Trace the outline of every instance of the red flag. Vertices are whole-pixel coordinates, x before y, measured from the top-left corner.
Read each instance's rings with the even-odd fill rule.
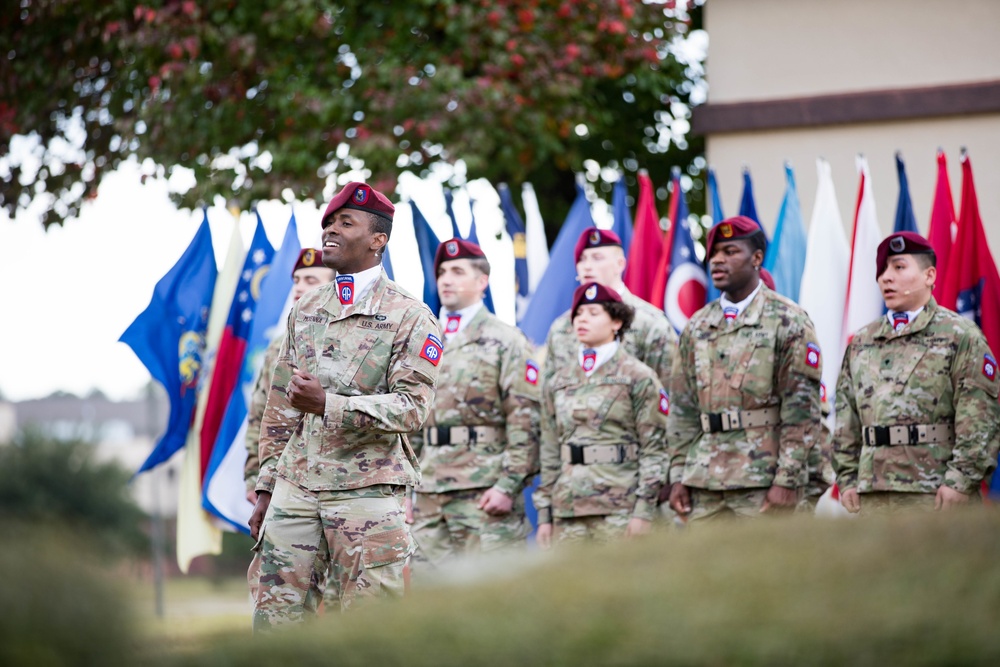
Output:
[[[970,160],[964,152],[962,156],[962,189],[961,210],[958,222],[958,231],[943,281],[941,304],[976,322],[982,330],[994,355],[1000,354],[1000,276],[990,252],[979,210]]]
[[[674,194],[671,205],[672,218],[671,231],[668,236],[653,288],[654,305],[661,307],[676,331],[680,332],[694,313],[706,304],[707,278],[704,266],[697,259],[688,216],[688,210],[681,187],[679,170],[675,169],[672,181]]]
[[[955,217],[953,199],[946,164],[946,158],[944,152],[939,150],[937,154],[938,170],[937,182],[930,220],[928,239],[935,251],[937,258],[938,279],[933,291],[934,297],[940,302],[943,296],[944,284],[944,278],[947,273],[955,231]]]
[[[651,303],[652,287],[663,249],[663,240],[664,234],[659,223],[659,216],[656,210],[653,187],[647,171],[641,170],[638,175],[639,191],[634,228],[634,234],[623,279],[626,286],[631,293]]]
[[[668,208],[667,218],[670,222],[667,232],[663,235],[660,243],[659,258],[655,266],[655,271],[652,282],[649,301],[660,309],[664,309],[664,295],[667,281],[670,271],[671,253],[676,226],[679,197],[677,193],[680,191],[679,176],[673,174],[671,181],[671,186],[673,191]]]

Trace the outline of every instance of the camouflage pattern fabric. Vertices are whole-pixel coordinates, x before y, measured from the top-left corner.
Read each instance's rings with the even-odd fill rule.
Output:
[[[543,387],[541,461],[541,482],[532,497],[542,523],[546,516],[561,518],[615,514],[650,520],[655,517],[657,496],[666,476],[666,418],[661,409],[661,385],[649,367],[628,354],[620,345],[615,353],[588,378],[574,357],[570,365],[559,367]],[[573,464],[560,459],[562,445],[638,445],[639,459],[617,463]]]
[[[675,360],[668,431],[671,448],[670,481],[701,489],[724,490],[778,486],[789,488],[803,487],[807,480],[807,457],[815,439],[820,418],[820,377],[822,364],[814,328],[806,312],[788,299],[763,286],[737,319],[727,324],[718,299],[700,310],[691,319],[680,337],[680,350]],[[781,421],[776,425],[703,434],[699,414],[738,410],[756,410],[778,406]]]
[[[482,489],[468,489],[443,493],[417,493],[413,509],[414,522],[411,527],[413,537],[418,547],[413,560],[438,566],[456,557],[523,547],[530,530],[530,524],[525,517],[523,494],[515,494],[513,510],[505,515],[490,515],[477,508],[482,494]]]
[[[245,443],[247,451],[247,457],[244,469],[244,478],[248,492],[255,489],[259,473],[259,449],[260,427],[270,387],[273,370],[276,363],[285,334],[281,333],[272,340],[265,351],[261,369],[251,396],[251,401],[248,411]]]
[[[607,543],[623,540],[630,518],[627,514],[608,514],[600,515],[565,518],[555,517],[553,528],[553,539],[556,544],[583,542]]]
[[[763,516],[760,511],[768,492],[768,488],[759,488],[718,491],[693,488],[690,491],[691,511],[686,518],[690,523],[696,523],[700,521],[735,518],[757,518]],[[785,512],[790,514],[792,509]]]
[[[841,490],[856,488],[862,495],[878,491],[934,494],[942,483],[964,494],[976,493],[984,479],[995,466],[1000,425],[996,363],[979,328],[971,321],[937,305],[933,298],[914,320],[897,334],[884,317],[859,330],[847,348],[838,383],[836,398],[837,425],[834,441],[834,465]],[[954,424],[954,443],[883,446],[863,445],[862,426],[911,425]],[[867,504],[867,495],[862,501],[862,512]]]
[[[467,489],[482,489],[494,486],[510,496],[518,495],[530,477],[538,472],[538,369],[530,357],[530,344],[520,331],[502,322],[485,308],[481,308],[464,329],[448,342],[440,365],[436,396],[425,427],[491,426],[505,431],[506,437],[494,442],[453,445],[424,445],[422,431],[413,434],[411,441],[420,458],[422,480],[416,491],[422,493],[437,493]]]
[[[805,487],[803,500],[807,507],[814,509],[818,500],[835,482],[836,478],[832,463],[832,434],[828,427],[824,418],[821,422],[817,437],[809,451],[807,459],[807,482]]]
[[[255,548],[259,550],[261,566],[253,620],[254,631],[264,631],[303,620],[315,612],[319,602],[317,591],[322,589],[321,573],[328,572],[326,586],[334,591],[332,595],[344,612],[369,598],[402,597],[404,590],[405,564],[413,549],[402,503],[406,488],[394,485],[375,485],[347,491],[307,491],[279,477]]]
[[[936,494],[922,493],[875,492],[865,493],[862,501],[859,516],[864,517],[873,517],[893,515],[901,513],[916,513],[927,514],[935,511]]]
[[[419,465],[404,435],[420,429],[432,406],[440,356],[440,327],[426,306],[402,290],[382,272],[360,302],[342,307],[333,282],[307,292],[294,306],[288,320],[288,333],[277,360],[262,422],[260,444],[261,471],[256,490],[271,491],[278,476],[311,491],[352,489],[377,484],[417,485]],[[302,414],[289,404],[285,391],[294,368],[300,368],[316,376],[327,393],[325,415]]]
[[[677,348],[678,337],[664,313],[647,302],[631,294],[627,289],[623,288],[621,295],[624,302],[635,309],[635,318],[631,327],[625,334],[622,341],[625,351],[652,369],[663,387],[670,387],[673,361]],[[577,362],[578,341],[573,330],[570,311],[558,316],[551,326],[545,345],[545,353],[542,374],[542,385],[551,378],[557,369]]]

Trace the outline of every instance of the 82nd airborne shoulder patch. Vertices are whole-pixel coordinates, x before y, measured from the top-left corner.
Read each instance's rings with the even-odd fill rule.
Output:
[[[817,344],[810,342],[807,346],[805,362],[810,368],[818,368],[820,363],[821,355],[819,346]]]
[[[664,388],[660,388],[659,393],[659,411],[665,415],[669,415],[670,405],[669,396],[667,392]]]
[[[985,353],[982,370],[983,375],[991,381],[995,381],[997,367],[997,363],[994,357],[989,353]]]
[[[526,382],[532,385],[537,385],[538,381],[539,373],[538,365],[534,361],[529,359],[530,360],[526,360],[525,377]]]
[[[443,346],[439,338],[433,334],[428,334],[427,338],[423,345],[420,357],[430,362],[432,365],[437,366],[441,358],[443,350]]]

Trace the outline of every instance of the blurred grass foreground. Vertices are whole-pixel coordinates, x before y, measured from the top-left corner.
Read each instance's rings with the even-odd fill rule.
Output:
[[[635,542],[480,562],[478,576],[470,576],[472,565],[461,565],[436,578],[414,573],[416,584],[405,601],[373,604],[346,615],[330,614],[306,625],[265,637],[250,638],[248,615],[243,626],[206,636],[166,634],[134,622],[136,599],[122,587],[121,570],[108,571],[51,536],[7,531],[7,548],[0,551],[0,665],[150,664],[155,665],[328,665],[623,665],[712,664],[890,665],[995,664],[1000,658],[1000,515],[995,508],[950,515],[831,522],[809,518],[718,524],[701,529],[657,535]]]

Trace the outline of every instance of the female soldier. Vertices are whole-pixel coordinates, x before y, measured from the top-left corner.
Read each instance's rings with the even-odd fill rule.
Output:
[[[557,540],[576,539],[612,540],[647,533],[654,517],[658,492],[666,477],[666,415],[669,410],[669,399],[653,371],[620,348],[621,338],[633,320],[634,309],[623,303],[619,293],[596,282],[585,283],[575,291],[571,313],[573,326],[579,345],[575,362],[557,366],[542,388],[541,482],[533,497],[538,513],[538,544],[549,549],[554,534]]]

